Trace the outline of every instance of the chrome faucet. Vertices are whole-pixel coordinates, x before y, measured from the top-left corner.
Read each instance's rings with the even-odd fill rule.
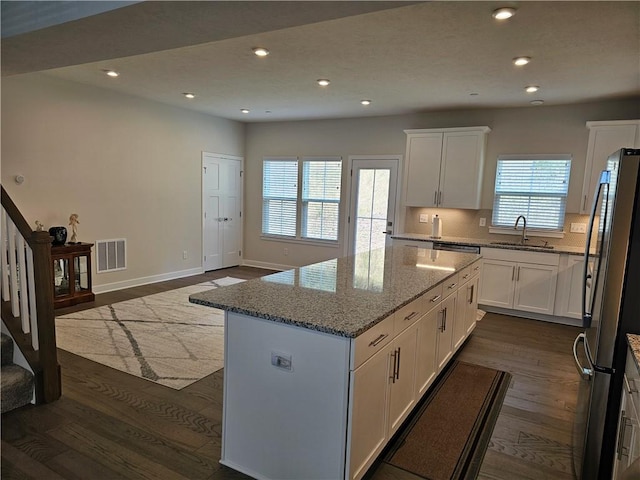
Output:
[[[522,245],[524,245],[524,242],[528,240],[527,236],[526,238],[526,222],[527,224],[526,217],[523,215],[519,215],[521,216],[518,216],[515,222],[514,229],[517,230],[518,225],[521,218],[523,220],[523,224],[522,235],[520,243]]]

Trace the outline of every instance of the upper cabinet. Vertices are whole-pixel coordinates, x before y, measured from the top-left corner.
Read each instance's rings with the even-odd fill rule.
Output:
[[[408,206],[480,209],[481,189],[486,141],[490,128],[486,126],[474,127],[435,129],[405,130],[407,142],[405,173],[405,204]]]
[[[590,131],[589,136],[582,195],[580,209],[580,213],[585,214],[590,213],[591,205],[596,187],[599,180],[600,172],[606,168],[607,157],[620,148],[640,148],[640,120],[625,120],[623,121],[593,121],[586,124]]]

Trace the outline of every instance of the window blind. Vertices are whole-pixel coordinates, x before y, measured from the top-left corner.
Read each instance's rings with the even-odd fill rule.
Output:
[[[296,237],[297,198],[298,194],[298,162],[296,158],[287,158],[285,159],[264,159],[263,164],[263,198],[262,221],[262,234]]]
[[[326,159],[303,159],[302,186],[302,230],[301,234],[302,238],[329,240],[338,240],[339,213],[341,186],[342,160],[338,157]]]
[[[527,220],[527,228],[559,231],[563,229],[570,173],[571,159],[570,155],[556,155],[554,156],[517,157],[508,157],[502,156],[498,158],[496,177],[492,224],[496,226],[512,227],[519,215],[524,215]]]

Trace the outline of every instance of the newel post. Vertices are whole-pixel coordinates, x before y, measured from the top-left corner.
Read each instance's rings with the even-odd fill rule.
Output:
[[[38,399],[38,403],[47,403],[57,400],[61,395],[61,380],[60,369],[57,358],[57,349],[55,327],[55,320],[53,290],[53,272],[51,250],[51,243],[52,239],[46,231],[33,231],[31,237],[31,244],[34,260],[34,281],[35,285],[40,365],[42,369],[42,383],[41,387],[42,397]]]

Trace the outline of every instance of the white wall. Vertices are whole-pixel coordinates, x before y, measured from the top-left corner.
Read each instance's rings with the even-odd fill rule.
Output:
[[[55,225],[67,226],[69,214],[79,214],[78,241],[90,242],[103,239],[126,237],[128,242],[128,270],[93,275],[94,286],[104,289],[198,271],[201,267],[201,151],[244,156],[244,124],[54,78],[41,73],[2,78],[2,184],[33,228],[37,219],[48,228]],[[24,175],[25,182],[18,186],[13,179],[18,174]],[[185,249],[188,254],[187,260],[182,260]]]
[[[405,129],[454,127],[488,125],[492,130],[488,138],[483,181],[482,209],[492,209],[493,189],[498,154],[521,153],[537,154],[550,153],[570,153],[573,157],[567,212],[577,212],[579,208],[588,138],[587,121],[629,119],[638,117],[638,99],[633,99],[564,106],[553,106],[438,112],[430,112],[421,114],[353,119],[249,124],[247,128],[247,145],[245,163],[245,261],[250,263],[298,266],[331,258],[343,254],[343,245],[333,248],[261,240],[261,205],[262,157],[270,156],[342,155],[346,169],[348,155],[371,154],[405,154]],[[347,205],[343,201],[341,215],[346,211]],[[345,187],[342,198],[348,198]],[[285,246],[289,255],[283,255]]]

